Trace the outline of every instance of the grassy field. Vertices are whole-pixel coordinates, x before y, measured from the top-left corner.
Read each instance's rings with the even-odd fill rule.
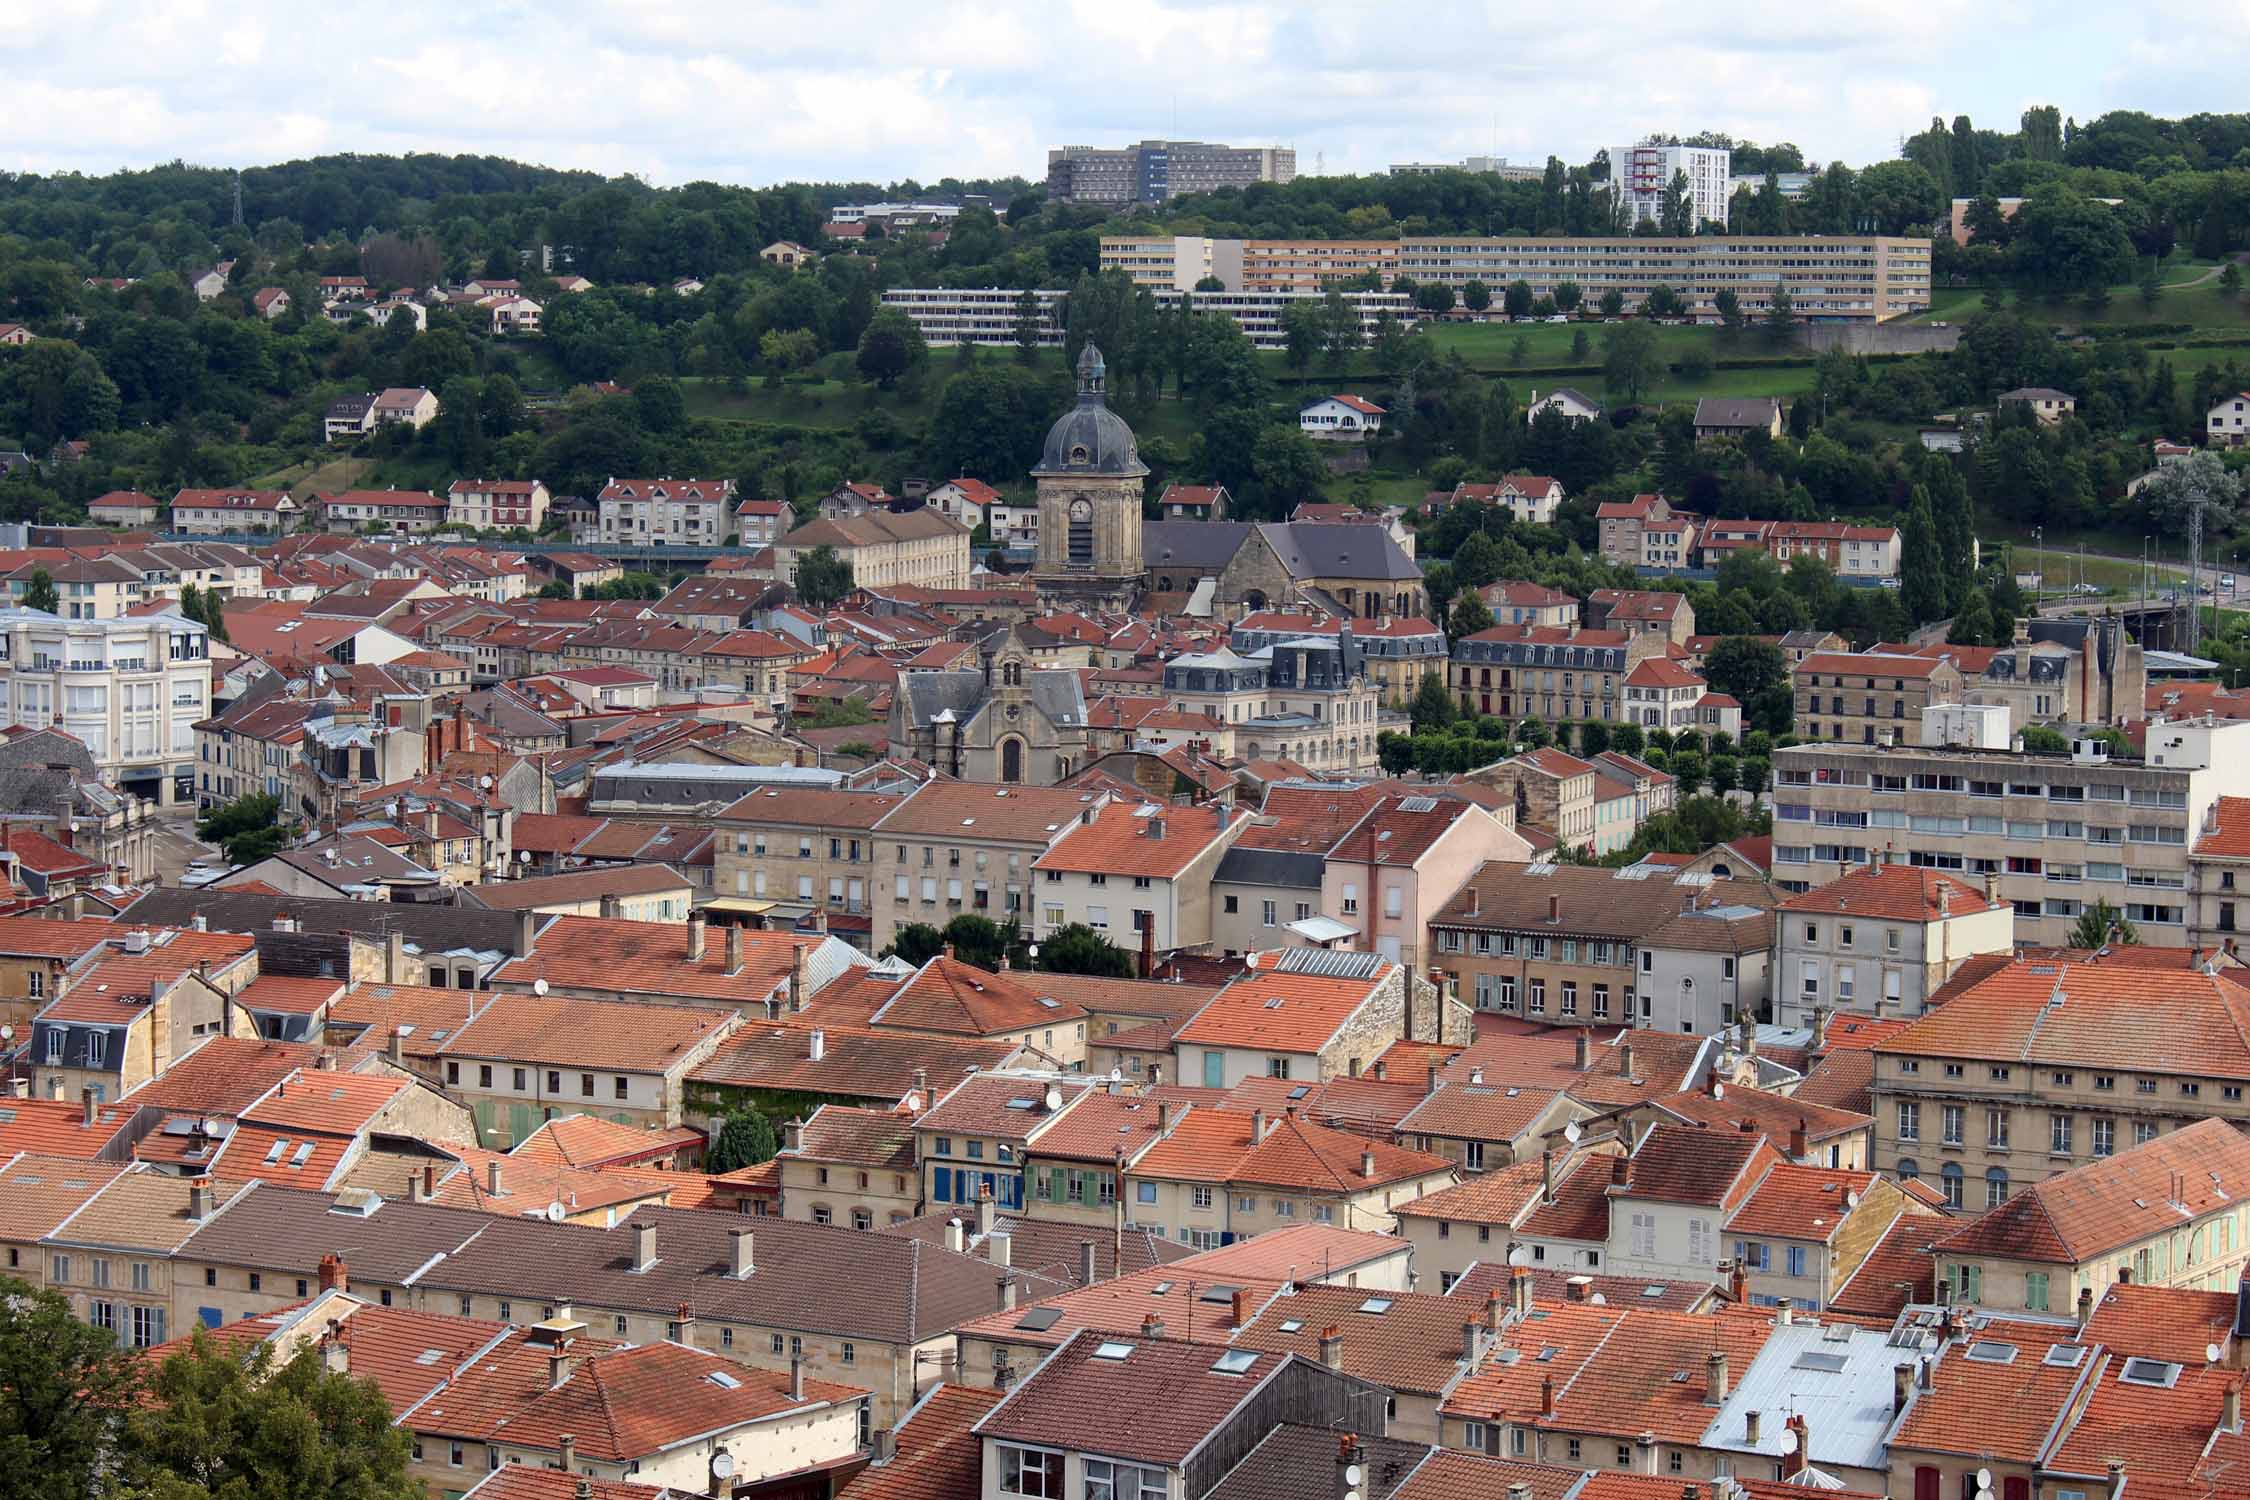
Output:
[[[374,467],[373,460],[338,457],[316,461],[307,461],[251,478],[248,488],[269,490],[284,489],[300,492],[334,493],[363,484]]]

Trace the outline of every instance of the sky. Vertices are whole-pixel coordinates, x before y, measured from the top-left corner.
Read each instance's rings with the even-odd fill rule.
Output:
[[[1047,147],[1167,137],[1295,147],[1300,173],[1382,171],[1393,161],[1445,161],[1482,153],[1540,165],[1551,152],[1573,163],[1648,132],[1722,131],[1754,142],[1795,141],[1811,160],[1879,161],[1937,113],[2011,131],[2026,105],[2052,102],[2080,120],[2120,107],[2170,115],[2244,108],[2250,0],[2143,0],[2135,6],[2008,0],[1706,0],[1696,5],[1609,0],[1562,28],[1552,7],[1523,4],[1284,4],[1237,0],[824,0],[653,0],[462,4],[398,0],[337,26],[300,0],[0,0],[0,170],[104,172],[172,160],[241,167],[328,153],[475,152],[675,184],[1043,176]]]

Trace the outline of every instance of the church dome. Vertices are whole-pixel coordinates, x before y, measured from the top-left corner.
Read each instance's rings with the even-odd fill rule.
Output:
[[[1148,467],[1138,459],[1137,442],[1129,425],[1106,405],[1106,366],[1098,349],[1090,341],[1083,349],[1077,363],[1078,398],[1076,404],[1050,427],[1034,477],[1140,477],[1149,473]]]

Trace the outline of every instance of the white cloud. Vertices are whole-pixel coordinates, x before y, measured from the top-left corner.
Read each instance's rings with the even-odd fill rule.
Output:
[[[325,151],[480,151],[673,183],[704,177],[748,182],[1042,174],[1047,146],[1170,135],[1296,147],[1302,170],[1356,171],[1493,150],[1520,161],[1583,160],[1599,147],[1652,130],[1718,129],[1760,141],[1793,140],[1815,159],[1878,160],[1939,111],[2009,128],[2026,99],[2051,99],[2082,119],[2111,107],[2184,108],[2183,74],[2205,107],[2224,107],[2245,50],[2184,0],[2156,0],[2139,12],[2053,12],[2020,0],[1720,0],[1686,11],[1670,0],[1611,0],[1588,27],[1555,26],[1501,0],[1386,7],[1327,0],[1071,0],[1062,6],[1019,0],[645,0],[630,6],[512,0],[476,6],[400,0],[368,27],[333,33],[282,0],[0,0],[0,55],[15,82],[0,94],[0,168],[102,170],[172,158],[242,165]],[[1931,36],[1989,39],[1932,53]],[[2182,59],[2179,36],[2197,35],[2196,55]]]

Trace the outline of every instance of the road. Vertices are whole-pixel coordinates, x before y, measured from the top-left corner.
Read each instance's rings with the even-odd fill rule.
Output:
[[[154,841],[155,863],[158,880],[163,885],[178,886],[181,875],[192,861],[214,855],[217,851],[194,837],[193,830],[195,819],[192,810],[175,810],[160,815]]]

